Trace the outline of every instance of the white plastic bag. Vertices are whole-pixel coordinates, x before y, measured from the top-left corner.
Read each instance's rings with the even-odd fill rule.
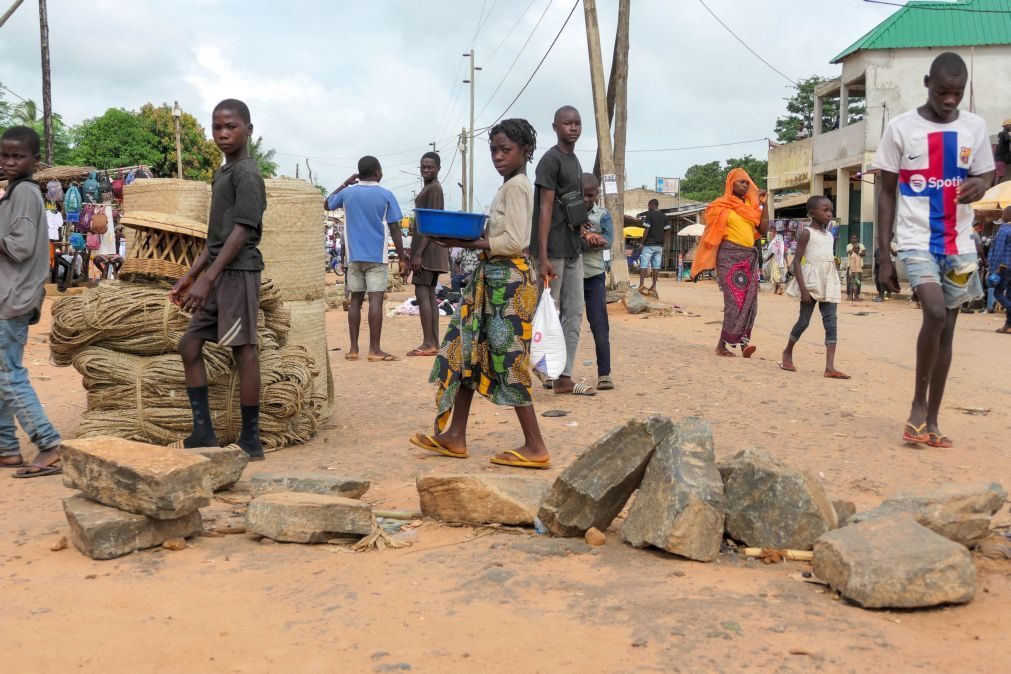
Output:
[[[550,379],[554,379],[560,376],[564,370],[567,354],[562,326],[552,298],[550,293],[546,288],[540,298],[533,320],[531,346],[531,357],[532,367],[546,376]]]

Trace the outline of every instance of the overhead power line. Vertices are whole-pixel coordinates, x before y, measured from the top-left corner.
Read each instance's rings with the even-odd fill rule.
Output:
[[[0,83],[0,87],[8,92],[23,102],[28,102],[27,100],[9,88],[5,84]]]
[[[932,5],[918,3],[914,5],[907,3],[906,4],[884,0],[863,0],[870,4],[876,4],[906,8],[913,10],[936,11],[957,11],[969,13],[990,14],[1001,14],[1006,15],[1011,14],[1011,10],[987,9],[974,8],[960,4],[950,3],[936,3]]]
[[[749,140],[735,141],[703,145],[663,148],[655,148],[626,150],[626,153],[643,153],[684,151],[690,150],[706,149],[729,146],[751,144],[761,142],[767,142],[769,138],[763,137]],[[583,149],[576,152],[591,153],[595,153],[597,150],[589,150]]]
[[[564,22],[542,58],[526,82],[514,98],[500,115],[496,118],[494,122],[480,131],[483,131],[492,126],[504,117],[525,91],[545,61],[565,29],[575,10],[579,5],[580,0],[576,0]]]
[[[517,20],[504,35],[502,39],[490,53],[481,67],[485,68],[494,56],[520,24],[537,0],[532,0],[520,15]],[[549,0],[549,5],[552,1],[554,0]]]
[[[730,28],[727,24],[723,22],[703,0],[699,0],[700,3],[715,20],[722,26],[741,44],[754,56],[772,70],[784,78],[796,87],[798,83],[785,74],[770,63],[761,56]]]
[[[513,61],[510,65],[494,90],[485,103],[480,112],[476,116],[481,117],[501,88],[535,34],[553,3],[553,0],[549,0],[540,17],[531,31],[526,40],[517,53]]]

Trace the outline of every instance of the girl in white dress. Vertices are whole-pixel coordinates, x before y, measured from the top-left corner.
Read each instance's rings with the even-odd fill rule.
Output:
[[[800,233],[793,263],[795,276],[786,290],[787,294],[800,300],[800,315],[790,334],[788,343],[782,354],[782,361],[777,363],[782,370],[794,372],[793,351],[795,345],[809,325],[816,303],[820,311],[825,331],[826,357],[825,377],[836,379],[849,379],[849,376],[837,370],[834,365],[837,339],[837,308],[841,298],[841,286],[834,256],[834,238],[827,228],[833,216],[832,204],[825,196],[812,196],[807,203],[807,210],[812,223]]]

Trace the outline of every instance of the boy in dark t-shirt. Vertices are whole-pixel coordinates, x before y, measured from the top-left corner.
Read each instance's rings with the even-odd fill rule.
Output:
[[[423,340],[420,346],[408,352],[407,356],[436,356],[439,348],[439,313],[436,292],[439,275],[450,272],[448,250],[443,246],[435,244],[430,238],[419,233],[415,224],[412,233],[411,247],[413,278],[423,332]],[[440,156],[434,151],[423,154],[419,168],[425,185],[415,198],[415,208],[444,210],[444,193],[438,178],[441,162]]]
[[[202,351],[206,340],[231,348],[239,371],[242,427],[237,443],[254,461],[264,459],[259,430],[260,373],[257,348],[257,329],[260,277],[264,264],[258,246],[262,233],[262,217],[266,207],[265,186],[257,164],[248,151],[248,140],[253,131],[248,108],[242,101],[227,99],[216,105],[213,114],[212,133],[214,140],[225,156],[226,162],[214,175],[206,246],[191,268],[171,290],[170,299],[185,310],[193,312],[191,322],[179,345],[186,375],[187,389],[194,420],[193,433],[174,445],[186,447],[217,447],[218,443],[211,421],[206,371]]]
[[[643,246],[640,258],[640,286],[639,291],[644,294],[657,295],[656,286],[661,265],[665,232],[669,227],[665,214],[659,210],[659,200],[651,199],[648,203],[648,210],[643,221],[646,228],[643,240]],[[645,278],[648,271],[651,275],[652,287],[648,289],[645,286]]]
[[[534,259],[540,289],[548,282],[553,299],[559,307],[567,353],[566,365],[561,376],[553,382],[547,383],[557,394],[596,395],[595,389],[573,381],[572,376],[584,309],[582,260],[580,239],[585,239],[592,248],[606,244],[600,234],[589,233],[589,223],[574,223],[575,228],[569,226],[560,202],[561,197],[570,193],[582,194],[582,170],[574,147],[581,134],[581,119],[578,111],[572,106],[564,106],[556,111],[552,125],[557,137],[557,144],[548,150],[540,160],[536,168],[533,219],[530,254]]]

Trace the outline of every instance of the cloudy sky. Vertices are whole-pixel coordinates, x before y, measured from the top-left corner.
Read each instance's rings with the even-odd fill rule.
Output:
[[[49,0],[53,108],[72,124],[113,107],[131,108],[177,100],[207,126],[214,103],[232,96],[249,102],[256,131],[277,154],[282,173],[291,174],[307,158],[325,186],[335,186],[353,172],[357,156],[374,153],[384,163],[385,183],[406,203],[418,184],[417,162],[428,143],[435,141],[443,159],[443,177],[450,209],[460,207],[460,165],[455,140],[468,115],[465,50],[477,50],[477,127],[493,122],[514,99],[548,49],[573,6],[573,0],[371,0],[367,2],[290,0],[280,3],[255,0],[89,0],[85,3]],[[628,149],[647,150],[752,141],[769,137],[791,91],[789,82],[753,56],[695,0],[633,0],[631,8]],[[791,79],[839,73],[828,61],[897,8],[858,0],[705,0],[709,7],[760,55]],[[507,115],[528,118],[538,131],[541,150],[555,143],[549,122],[556,107],[571,103],[583,112],[584,135],[577,147],[586,170],[592,167],[595,142],[583,9],[578,7],[542,67]],[[42,102],[36,2],[28,0],[0,30],[0,81],[20,96]],[[692,164],[751,153],[764,158],[767,148],[763,140],[698,150],[630,152],[627,162],[629,185],[653,184],[656,176],[679,176]],[[480,208],[488,205],[500,181],[480,139],[474,192]],[[616,18],[616,0],[599,0],[605,71],[609,68]]]

